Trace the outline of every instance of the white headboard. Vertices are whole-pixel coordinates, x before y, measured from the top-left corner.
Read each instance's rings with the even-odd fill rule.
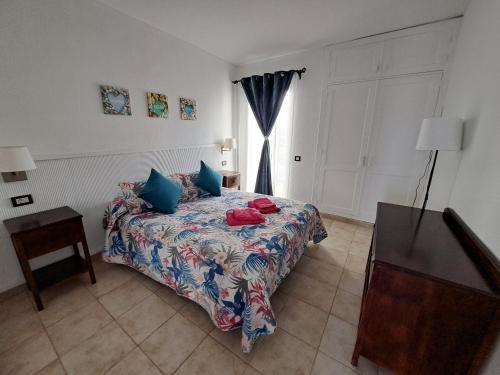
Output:
[[[219,145],[214,144],[155,151],[114,153],[99,155],[81,155],[56,159],[36,160],[37,170],[27,171],[28,181],[8,183],[0,182],[0,222],[5,219],[61,206],[68,205],[83,215],[83,220],[88,243],[92,254],[101,251],[104,239],[104,231],[102,227],[102,218],[105,207],[119,191],[117,183],[121,181],[131,181],[147,178],[152,167],[166,174],[177,172],[189,172],[198,170],[200,161],[203,160],[216,169],[220,169],[222,158]],[[19,285],[24,281],[13,247],[4,226],[0,224],[0,291]],[[32,193],[34,204],[18,207],[12,207],[9,197]],[[32,267],[38,267],[68,255],[70,251],[56,255],[49,254],[51,258],[32,261]],[[226,154],[223,159],[229,159],[227,168],[232,168],[232,159]]]

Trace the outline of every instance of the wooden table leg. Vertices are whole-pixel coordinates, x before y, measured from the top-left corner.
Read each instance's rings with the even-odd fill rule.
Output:
[[[352,357],[351,362],[352,365],[357,367],[360,354],[359,351],[359,341],[357,338],[356,342]]]
[[[82,241],[82,245],[85,257],[86,264],[87,266],[91,281],[92,284],[95,284],[96,282],[95,274],[93,268],[91,260],[88,246],[83,226],[83,222],[81,225],[82,234],[83,236]]]
[[[24,274],[25,278],[30,290],[33,295],[38,311],[40,311],[44,309],[39,292],[39,290],[35,280],[33,276],[29,262],[25,255],[22,244],[14,238],[13,241],[14,247],[18,256],[19,262]]]

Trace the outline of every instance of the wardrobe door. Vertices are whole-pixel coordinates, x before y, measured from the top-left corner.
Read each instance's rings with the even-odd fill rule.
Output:
[[[365,157],[367,148],[366,137],[370,125],[376,87],[376,81],[329,85],[327,95],[327,121],[324,123],[320,137],[320,153],[318,171],[318,180],[316,196],[317,203],[322,211],[353,216],[358,212],[359,200],[362,185]]]
[[[360,207],[360,219],[371,221],[375,220],[376,208],[378,201],[407,205],[411,205],[418,178],[423,172],[428,156],[427,152],[415,150],[419,131],[423,118],[434,116],[436,108],[442,76],[441,72],[405,76],[380,80],[377,89],[373,126],[370,141],[368,163]]]
[[[358,81],[376,78],[381,75],[382,67],[382,55],[384,46],[382,42],[370,43],[362,45],[348,46],[334,46],[331,53],[330,70],[330,75],[329,82],[337,82]]]
[[[459,23],[457,19],[416,28],[408,35],[396,37],[388,40],[384,42],[383,65],[383,74],[385,77],[412,73],[421,73],[425,72],[443,70],[449,61],[453,48],[455,37]]]

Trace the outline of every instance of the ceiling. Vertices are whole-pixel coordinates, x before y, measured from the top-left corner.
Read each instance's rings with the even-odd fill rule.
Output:
[[[354,39],[379,33],[462,15],[469,0],[98,0],[116,9],[173,35],[231,63],[238,65],[288,54],[310,48]]]

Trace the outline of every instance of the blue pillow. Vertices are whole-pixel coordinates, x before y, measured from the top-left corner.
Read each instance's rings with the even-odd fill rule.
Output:
[[[201,160],[201,165],[200,170],[196,184],[196,185],[205,190],[209,192],[215,196],[221,196],[222,176],[214,170],[208,166]]]
[[[151,169],[150,175],[143,189],[139,195],[140,198],[142,198],[153,205],[155,209],[163,213],[171,214],[175,212],[181,195],[181,188],[179,184],[162,175],[154,169]]]

